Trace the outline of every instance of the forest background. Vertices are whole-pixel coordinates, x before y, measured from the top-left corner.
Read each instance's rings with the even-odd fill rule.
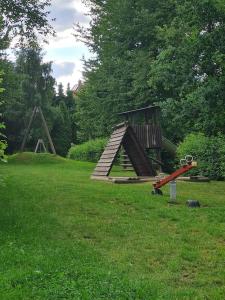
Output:
[[[88,29],[77,26],[74,32],[75,36],[86,44],[93,54],[93,58],[85,61],[84,83],[78,94],[74,97],[70,87],[64,92],[62,84],[57,85],[52,73],[52,63],[43,63],[42,41],[50,34],[54,34],[54,29],[48,24],[48,13],[52,1],[0,1],[0,8],[2,15],[0,22],[1,31],[0,40],[0,61],[1,79],[0,108],[2,121],[5,125],[4,135],[7,137],[8,153],[18,152],[31,113],[35,105],[42,106],[58,154],[66,156],[71,144],[77,144],[100,137],[108,137],[112,130],[112,126],[119,122],[118,112],[156,104],[162,108],[162,123],[164,134],[175,143],[180,143],[189,133],[200,133],[207,137],[218,137],[224,139],[225,129],[225,33],[225,7],[224,0],[201,0],[197,1],[163,0],[158,1],[148,0],[93,0],[85,1],[90,10],[91,22]],[[42,133],[37,123],[32,129],[26,150],[33,150],[35,143]],[[6,51],[16,37],[18,39],[15,62],[9,61]],[[3,142],[1,148],[5,147]]]

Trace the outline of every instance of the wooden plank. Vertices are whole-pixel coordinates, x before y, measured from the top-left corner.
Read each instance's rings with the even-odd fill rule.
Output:
[[[112,147],[117,146],[119,148],[121,144],[121,141],[115,141],[117,142],[112,142],[108,143],[106,147]]]
[[[119,124],[115,126],[114,126],[113,130],[114,132],[117,131],[122,130],[126,130],[127,126],[128,125],[124,123],[120,123],[122,124]]]
[[[115,158],[115,155],[114,155],[110,157],[103,156],[105,157],[101,157],[98,163],[112,163]]]
[[[102,154],[101,159],[113,159],[115,156],[115,154]]]
[[[157,125],[147,124],[145,125],[132,125],[132,127],[138,139],[144,148],[153,148],[153,149],[157,148],[161,148],[162,144],[162,137],[161,128]]]
[[[122,132],[118,133],[113,133],[110,138],[110,139],[115,138],[120,138],[124,136],[125,132]]]
[[[120,129],[116,131],[115,131],[110,135],[112,136],[121,134],[125,134],[126,130],[125,128],[121,129]]]
[[[123,137],[120,137],[110,138],[109,143],[117,142],[119,142],[117,141],[122,142],[122,141],[124,135],[121,136]]]
[[[94,168],[94,173],[96,171],[102,173],[108,172],[109,168],[105,168],[107,167],[104,168],[108,170],[105,170],[101,169],[97,170],[98,166],[96,166],[95,170]]]
[[[93,176],[103,176],[103,177],[108,175],[108,172],[106,172],[94,171]]]
[[[126,126],[122,126],[122,127],[117,128],[111,133],[113,134],[114,133],[118,133],[126,131],[127,126],[126,128]]]
[[[101,159],[97,162],[100,163],[112,163],[113,159],[113,157],[111,158],[99,158]]]
[[[110,169],[111,168],[107,166],[107,167],[97,165],[97,168],[96,166],[95,171],[100,172],[104,172],[108,173]]]
[[[95,180],[108,181],[109,181],[109,178],[106,176],[97,176],[93,175],[92,174],[91,179]]]
[[[121,141],[115,141],[117,142],[113,142],[108,144],[107,145],[105,149],[106,151],[106,148],[111,148],[112,147],[117,149],[120,148],[121,144]]]
[[[105,150],[117,150],[118,149],[120,145],[114,145],[110,146],[106,146]]]
[[[111,154],[115,154],[118,152],[115,150],[105,150],[103,153],[103,155]]]
[[[103,162],[98,162],[98,164],[96,168],[101,167],[110,167],[112,164],[112,162],[107,163]]]

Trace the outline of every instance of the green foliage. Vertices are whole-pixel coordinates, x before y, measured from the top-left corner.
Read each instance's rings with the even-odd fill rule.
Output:
[[[80,31],[84,40],[95,54],[95,58],[86,62],[85,83],[78,96],[77,103],[78,138],[82,141],[108,135],[111,131],[112,125],[120,121],[117,115],[118,112],[156,103],[162,107],[163,115],[163,126],[166,136],[175,142],[181,141],[188,133],[200,131],[212,136],[220,132],[225,133],[225,123],[224,110],[220,108],[225,106],[224,98],[225,74],[225,10],[224,1],[214,0],[189,0],[185,1],[169,0],[156,1],[150,0],[114,0],[102,1],[88,0],[93,18],[89,31]]]
[[[99,1],[90,0],[89,3],[93,18],[92,25],[89,32],[84,32],[83,36],[87,43],[95,54],[95,58],[86,62],[86,83],[80,92],[77,101],[78,136],[82,140],[103,136],[107,136],[111,131],[112,126],[120,120],[116,113],[123,111],[154,103],[154,98],[152,92],[148,85],[148,76],[151,62],[154,58],[159,47],[155,36],[156,32],[155,25],[164,24],[170,19],[173,6],[172,1],[164,0],[160,1],[138,0],[139,1],[121,0]]]
[[[6,158],[5,151],[7,147],[7,144],[5,140],[5,136],[6,135],[2,134],[2,130],[6,129],[5,128],[5,126],[1,121],[0,124],[0,163],[2,162],[6,162]],[[4,184],[4,177],[3,179],[2,174],[0,174],[0,186],[3,186]],[[1,93],[5,90],[2,88],[0,88],[0,93]],[[0,77],[0,85],[2,82],[2,78]],[[0,103],[0,107],[2,105],[1,101]],[[0,119],[2,116],[0,112],[0,114]],[[0,73],[0,76],[2,75],[1,71]]]
[[[21,133],[23,129],[23,125],[25,105],[23,101],[23,95],[22,84],[23,76],[15,72],[14,65],[6,60],[2,60],[0,63],[1,67],[4,71],[2,86],[4,87],[4,92],[0,94],[0,101],[4,102],[0,109],[1,114],[2,112],[2,117],[6,125],[6,129],[5,133],[8,139],[8,150],[11,152],[12,147],[18,149],[20,142],[22,138]]]
[[[71,145],[72,139],[72,127],[70,115],[65,103],[66,102],[61,102],[56,108],[56,116],[52,130],[52,139],[54,140],[54,144],[56,149],[56,151],[59,155],[66,156]]]
[[[38,0],[34,1],[26,0],[0,0],[0,10],[1,14],[0,25],[1,29],[0,38],[0,49],[8,48],[9,44],[13,38],[19,37],[20,43],[25,44],[25,43],[36,44],[37,39],[41,37],[45,37],[49,34],[54,34],[54,31],[52,27],[49,23],[49,11],[46,9],[50,6],[51,2],[50,0]]]
[[[184,158],[188,154],[192,155],[196,159],[198,163],[198,167],[192,171],[192,174],[201,174],[209,177],[213,179],[225,179],[225,159],[224,161],[225,153],[225,136],[221,134],[214,137],[208,137],[201,133],[194,134],[192,133],[185,138],[183,142],[179,145],[178,150],[178,154],[179,158]]]
[[[107,141],[106,139],[96,139],[94,140],[90,140],[87,142],[80,145],[76,145],[71,147],[68,153],[68,158],[80,161],[84,161],[97,162],[99,159],[106,145]]]
[[[6,161],[5,150],[7,146],[6,142],[4,142],[6,141],[2,139],[6,137],[0,132],[0,161],[4,161],[4,162]],[[5,128],[5,126],[4,125],[0,123],[0,130]]]
[[[37,1],[19,0],[0,0],[0,69],[3,70],[3,81],[2,86],[5,92],[0,95],[0,102],[4,102],[0,110],[1,118],[6,122],[6,133],[8,140],[8,151],[11,152],[18,149],[21,143],[25,125],[31,113],[34,103],[40,103],[40,98],[44,103],[48,103],[48,99],[52,97],[51,85],[55,86],[50,75],[51,64],[43,64],[42,57],[38,44],[41,40],[46,39],[49,34],[54,34],[54,31],[49,22],[49,14],[48,7],[52,4],[50,0]],[[17,55],[17,62],[14,64],[8,60],[5,50],[9,48],[13,40],[17,43],[15,48],[22,48]],[[5,144],[1,142],[1,148],[5,148]]]
[[[1,161],[5,162],[6,160],[5,152],[7,145],[5,139],[5,135],[2,134],[2,130],[5,129],[5,125],[4,124],[0,122],[0,163]],[[1,93],[5,90],[2,88],[0,88],[0,93]],[[2,83],[2,78],[0,77],[0,84]],[[0,75],[1,77],[2,73],[0,71]],[[2,104],[2,102],[0,102],[0,107]],[[2,116],[0,112],[0,117]]]
[[[180,140],[188,133],[195,131],[199,131],[203,132],[207,135],[214,135],[220,132],[224,132],[225,124],[224,111],[220,109],[225,105],[224,98],[225,66],[224,62],[225,40],[224,36],[225,24],[225,6],[219,5],[222,2],[211,0],[202,0],[198,1],[190,0],[184,2],[176,1],[175,12],[174,18],[169,24],[157,27],[157,35],[160,40],[160,50],[155,60],[151,65],[149,83],[151,89],[159,96],[160,102],[163,108],[164,118],[164,127],[168,134],[175,140]]]
[[[70,86],[67,87],[66,96],[64,93],[62,84],[59,84],[58,87],[57,95],[54,97],[53,104],[55,107],[55,117],[54,124],[52,130],[52,138],[53,138],[56,150],[59,155],[66,156],[70,147],[72,142],[76,142],[76,135],[75,112],[75,102],[72,91],[70,90]]]
[[[69,116],[69,120],[71,127],[72,142],[73,141],[75,144],[77,141],[77,128],[76,111],[76,103],[75,98],[73,92],[70,87],[70,84],[67,85],[67,86],[65,102],[68,112]]]
[[[42,50],[39,48],[34,49],[26,48],[17,52],[17,59],[15,64],[3,60],[1,63],[5,71],[3,86],[5,90],[4,94],[0,95],[0,99],[4,100],[4,104],[1,109],[6,125],[6,134],[8,138],[8,152],[11,153],[17,152],[20,148],[23,137],[33,110],[36,105],[41,106],[55,145],[56,151],[59,155],[66,156],[71,143],[76,141],[75,110],[75,103],[72,92],[69,87],[65,96],[62,85],[59,85],[58,93],[55,92],[55,80],[52,76],[52,67],[51,63],[44,63]],[[32,125],[26,146],[26,150],[33,151],[39,138],[44,139],[46,146],[48,143],[45,132],[43,129],[43,125],[38,114]]]
[[[41,49],[39,48],[33,49],[28,48],[17,51],[17,59],[15,64],[3,60],[1,63],[5,72],[4,76],[3,85],[5,91],[0,95],[0,99],[4,100],[4,104],[1,109],[6,126],[6,134],[8,138],[8,150],[10,154],[19,150],[24,134],[35,105],[40,105],[42,109],[50,130],[52,128],[54,120],[54,110],[52,107],[52,101],[55,93],[54,89],[55,81],[51,74],[51,63],[44,63]],[[40,118],[36,118],[32,127],[28,140],[27,147],[33,150],[37,142],[38,138],[46,138]]]

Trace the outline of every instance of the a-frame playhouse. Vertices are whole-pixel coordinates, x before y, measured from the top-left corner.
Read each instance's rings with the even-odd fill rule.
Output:
[[[97,179],[104,180],[108,177],[121,147],[123,147],[138,177],[151,177],[157,175],[156,165],[161,166],[161,153],[163,146],[171,153],[176,151],[176,147],[170,142],[162,136],[162,132],[160,122],[160,108],[157,106],[151,106],[135,110],[123,112],[118,115],[125,118],[125,122],[116,126],[102,155],[92,175],[92,179]]]

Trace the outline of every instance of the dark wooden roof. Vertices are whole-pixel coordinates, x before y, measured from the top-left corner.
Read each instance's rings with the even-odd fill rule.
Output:
[[[147,107],[146,107],[138,109],[127,111],[123,111],[125,112],[118,113],[118,115],[122,115],[135,114],[141,112],[149,111],[153,110],[151,111],[156,110],[161,108],[158,106],[149,106]]]

